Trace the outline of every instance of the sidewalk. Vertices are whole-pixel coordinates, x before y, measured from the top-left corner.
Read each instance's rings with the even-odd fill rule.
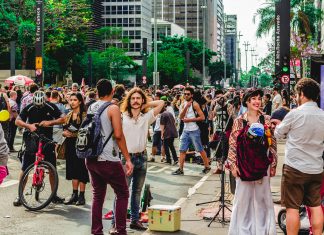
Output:
[[[224,226],[218,222],[220,216],[208,227],[210,220],[204,220],[202,216],[213,217],[219,208],[219,202],[196,206],[197,203],[218,200],[220,197],[220,175],[216,175],[210,174],[202,179],[194,188],[190,190],[187,198],[180,199],[176,204],[181,206],[181,231],[171,233],[177,235],[216,235],[214,234],[223,235],[228,234],[229,223],[225,224]],[[284,157],[284,150],[285,146],[284,142],[278,142],[278,160],[277,175],[271,179],[271,189],[273,197],[273,201],[278,201],[280,198],[280,184],[282,172],[282,168]],[[225,195],[225,199],[232,202],[234,196],[229,192],[228,175],[226,176]],[[168,233],[150,231],[148,230],[142,234],[145,235],[163,235]],[[229,211],[225,210],[225,218],[229,221],[230,215]],[[281,207],[275,204],[276,216]],[[283,234],[283,232],[277,227],[277,234]]]

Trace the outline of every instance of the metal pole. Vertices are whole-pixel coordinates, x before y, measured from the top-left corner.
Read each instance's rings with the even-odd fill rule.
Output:
[[[243,36],[240,31],[237,36],[237,43],[236,54],[237,58],[236,62],[237,60],[236,73],[236,83],[239,79],[239,77],[241,69],[240,54],[240,38]]]
[[[16,43],[15,41],[11,41],[10,44],[10,72],[11,70],[10,75],[13,76],[15,75],[15,61],[16,47]]]
[[[200,0],[197,0],[197,39],[199,42],[199,35],[200,29],[199,31],[200,27],[199,22],[200,24],[199,19],[200,5]]]
[[[154,68],[153,81],[154,89],[156,92],[157,72],[158,68],[157,53],[157,0],[154,0]]]
[[[224,56],[224,84],[225,84],[227,76],[226,71],[227,67],[226,69],[226,15],[224,12],[224,18],[223,22],[224,26],[223,25],[224,29],[224,44],[223,42],[224,46],[223,50]]]
[[[185,0],[185,36],[187,36],[187,0]]]
[[[203,26],[203,69],[202,67],[203,73],[203,79],[202,84],[204,90],[206,75],[206,68],[205,70],[206,64],[206,56],[205,52],[206,48],[206,8],[207,10],[206,0],[204,0],[203,3],[204,5],[202,7]]]
[[[250,45],[249,42],[245,41],[247,42],[244,42],[243,46],[244,44],[245,47],[246,62],[246,74],[248,72],[247,69],[247,53],[249,45]]]
[[[177,0],[173,0],[173,23],[175,23],[175,1]]]
[[[250,49],[251,55],[251,69],[253,66],[253,52],[255,52],[255,49],[253,48]]]

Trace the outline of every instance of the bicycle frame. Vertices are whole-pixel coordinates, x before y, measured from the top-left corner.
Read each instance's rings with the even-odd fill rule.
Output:
[[[32,185],[35,186],[41,186],[44,178],[44,169],[38,168],[39,163],[44,160],[44,153],[43,155],[42,150],[43,144],[41,140],[39,140],[38,149],[38,150],[36,154],[36,159],[34,164],[35,168],[34,166],[33,182]]]

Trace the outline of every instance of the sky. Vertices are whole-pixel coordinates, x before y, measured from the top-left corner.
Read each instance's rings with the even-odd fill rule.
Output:
[[[263,0],[223,0],[225,14],[236,14],[237,16],[238,31],[243,35],[240,39],[240,46],[242,54],[241,59],[242,57],[241,66],[243,71],[245,71],[246,63],[245,47],[242,44],[246,41],[250,42],[249,51],[251,48],[255,48],[256,52],[253,53],[258,55],[259,60],[267,55],[268,48],[266,44],[270,42],[270,38],[269,36],[257,39],[256,37],[257,21],[254,25],[253,21],[253,17],[257,11],[257,9],[261,7],[267,1]],[[248,70],[251,66],[251,53],[252,52],[248,51],[248,57],[247,62]],[[255,59],[253,59],[253,64],[255,64]]]

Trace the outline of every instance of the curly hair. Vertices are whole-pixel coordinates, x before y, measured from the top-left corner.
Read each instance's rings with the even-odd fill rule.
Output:
[[[143,100],[143,104],[141,105],[147,104],[148,100],[148,98],[142,89],[138,88],[139,87],[134,87],[128,92],[126,97],[124,98],[122,103],[121,106],[121,112],[127,112],[130,117],[133,117],[131,110],[131,99],[132,95],[136,93],[140,94]],[[144,113],[148,112],[148,109],[144,109],[143,111],[142,109],[142,113]]]
[[[295,87],[295,89],[299,96],[300,96],[302,91],[304,95],[307,99],[309,99],[313,101],[317,101],[319,97],[320,91],[320,86],[315,80],[308,78],[303,78],[299,80]]]

